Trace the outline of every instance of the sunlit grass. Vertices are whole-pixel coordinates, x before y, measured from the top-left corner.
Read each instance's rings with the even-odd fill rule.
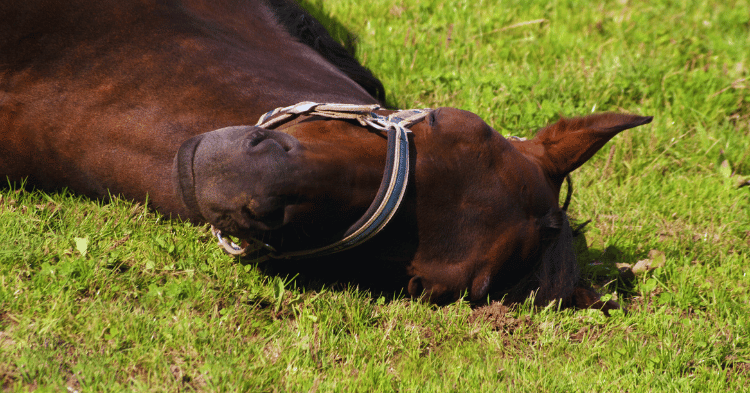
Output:
[[[736,188],[741,179],[750,177],[750,101],[748,76],[750,41],[748,1],[506,1],[309,1],[305,3],[324,19],[338,23],[334,36],[347,28],[359,37],[357,56],[384,81],[391,105],[402,107],[458,107],[476,112],[501,133],[526,136],[561,115],[575,116],[602,111],[624,111],[654,116],[653,124],[623,132],[575,174],[571,213],[576,223],[590,220],[578,255],[588,278],[631,310],[608,318],[593,310],[536,309],[527,303],[508,310],[475,308],[462,301],[440,308],[396,297],[392,299],[344,286],[305,291],[293,280],[263,275],[257,268],[240,264],[219,251],[205,228],[165,219],[144,206],[115,199],[108,203],[92,201],[64,192],[49,194],[8,186],[0,189],[0,384],[4,390],[157,391],[197,390],[228,391],[746,391],[750,371],[750,187]],[[659,258],[664,264],[627,282],[618,278],[616,263],[630,263]]]

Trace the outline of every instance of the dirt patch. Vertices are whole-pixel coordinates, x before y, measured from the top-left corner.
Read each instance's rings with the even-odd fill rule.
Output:
[[[735,363],[734,368],[738,374],[746,375],[750,375],[750,363]]]
[[[14,366],[8,365],[4,365],[0,364],[0,391],[5,392],[13,391],[13,387],[15,386],[17,381],[19,377],[18,373]]]
[[[587,325],[581,326],[577,332],[570,334],[569,338],[570,342],[579,343],[586,341],[596,341],[600,339],[602,335],[603,330],[601,325],[589,324],[591,325]]]
[[[9,350],[7,349],[12,349],[14,348],[16,343],[15,342],[10,335],[3,331],[0,331],[0,349]]]
[[[469,322],[478,324],[487,323],[493,331],[500,331],[512,334],[520,328],[525,328],[531,325],[531,319],[527,316],[520,318],[516,318],[511,315],[509,308],[500,302],[494,302],[489,305],[474,309],[469,317]]]
[[[77,376],[77,375],[73,374],[71,375],[70,375],[66,382],[66,385],[68,392],[80,392],[81,390],[81,385]]]
[[[577,332],[570,335],[570,341],[579,343],[583,341],[587,335],[591,332],[588,326],[582,326]]]
[[[744,380],[750,376],[750,363],[744,362],[733,362],[729,364],[729,368],[727,371],[727,382],[731,382],[733,379],[737,379]]]

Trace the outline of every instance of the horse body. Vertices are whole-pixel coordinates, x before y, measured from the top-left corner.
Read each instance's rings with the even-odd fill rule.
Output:
[[[75,1],[65,3],[34,1],[0,6],[0,15],[9,22],[0,31],[0,174],[45,188],[65,187],[96,198],[116,193],[133,200],[149,200],[161,213],[213,224],[232,236],[259,238],[279,249],[294,251],[329,244],[363,214],[377,193],[385,162],[386,148],[384,135],[348,120],[333,120],[303,115],[273,131],[252,126],[265,111],[303,101],[373,104],[383,100],[382,85],[339,46],[301,8],[285,0]],[[374,239],[335,257],[356,272],[395,266],[407,276],[401,283],[411,295],[440,303],[455,300],[465,292],[475,301],[493,293],[509,293],[524,297],[538,288],[538,301],[558,299],[577,306],[618,307],[612,302],[600,303],[596,294],[579,284],[569,225],[557,199],[564,178],[620,131],[649,122],[651,118],[610,113],[562,121],[544,129],[531,141],[508,141],[473,113],[440,107],[411,128],[409,185],[402,204],[391,223]],[[308,267],[325,261],[307,261]]]
[[[194,217],[177,203],[169,180],[174,154],[183,141],[195,135],[226,126],[253,123],[269,108],[303,100],[364,103],[377,103],[373,97],[313,49],[296,41],[285,29],[268,6],[259,1],[238,2],[82,1],[64,2],[20,2],[1,6],[5,26],[0,39],[1,97],[0,173],[16,181],[26,177],[30,183],[46,188],[66,187],[93,197],[105,197],[110,193],[141,201],[148,193],[150,201],[163,213]]]

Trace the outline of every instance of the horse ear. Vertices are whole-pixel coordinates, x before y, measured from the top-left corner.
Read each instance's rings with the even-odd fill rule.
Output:
[[[550,176],[556,178],[562,178],[579,167],[589,159],[607,142],[621,131],[651,122],[653,117],[646,117],[628,114],[608,113],[602,113],[581,117],[568,119],[562,118],[557,122],[540,130],[534,138],[528,142],[526,150],[536,157]]]

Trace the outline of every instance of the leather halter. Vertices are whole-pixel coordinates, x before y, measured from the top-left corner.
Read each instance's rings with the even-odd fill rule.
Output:
[[[274,128],[300,115],[318,116],[335,119],[347,119],[356,120],[363,126],[387,132],[388,146],[384,175],[376,197],[364,215],[345,232],[342,239],[332,244],[315,249],[286,252],[279,252],[275,248],[256,239],[249,239],[247,247],[240,247],[224,238],[219,230],[212,225],[211,230],[227,253],[238,257],[265,250],[266,254],[258,257],[255,261],[260,262],[270,259],[309,258],[323,256],[346,250],[365,242],[381,231],[395,214],[399,207],[406,189],[409,170],[408,128],[420,121],[430,113],[431,109],[416,109],[399,111],[387,116],[374,113],[382,107],[375,105],[325,104],[309,102],[303,102],[289,107],[278,108],[263,115],[255,126],[263,128]]]

